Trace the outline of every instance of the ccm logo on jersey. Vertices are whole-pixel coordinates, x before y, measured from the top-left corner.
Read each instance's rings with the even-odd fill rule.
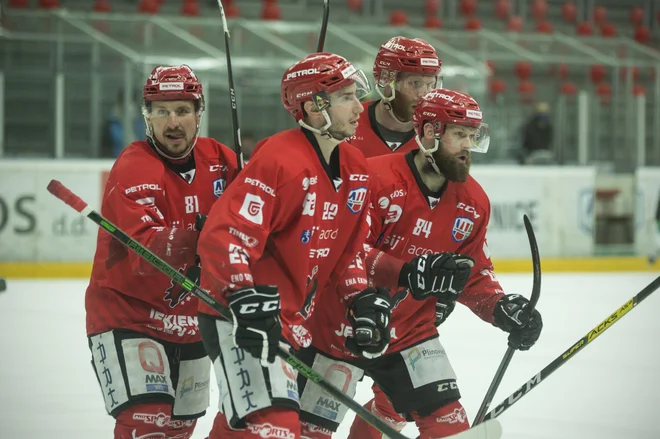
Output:
[[[247,177],[246,177],[244,181],[245,183],[250,185],[252,186],[256,186],[262,190],[266,193],[274,197],[275,197],[275,194],[273,189],[262,182],[258,180]]]
[[[368,175],[360,174],[352,174],[349,176],[349,180],[352,181],[367,181],[368,179]]]
[[[286,79],[290,79],[295,78],[300,76],[304,76],[319,73],[317,69],[313,68],[312,69],[308,69],[297,71],[292,72],[288,74],[287,75]]]
[[[457,208],[465,210],[467,212],[472,213],[475,219],[481,218],[480,217],[475,208],[473,206],[469,206],[461,202],[459,202],[457,206]]]

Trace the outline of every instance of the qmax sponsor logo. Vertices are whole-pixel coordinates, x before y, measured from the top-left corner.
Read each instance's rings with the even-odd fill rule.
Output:
[[[315,414],[324,418],[336,421],[340,407],[340,403],[331,399],[323,397],[319,397],[317,401],[313,410]]]
[[[460,202],[457,204],[457,208],[465,210],[467,212],[472,213],[475,219],[481,218],[479,217],[481,216],[477,213],[476,209],[472,206],[467,205],[464,203]]]
[[[192,420],[171,420],[170,415],[160,412],[156,414],[136,413],[133,414],[132,419],[137,421],[141,421],[147,424],[152,424],[160,427],[181,428],[191,426],[196,421]]]
[[[145,379],[145,383],[147,392],[168,392],[167,381],[165,375],[147,374]]]
[[[259,180],[254,179],[247,177],[246,177],[244,181],[247,184],[258,187],[260,189],[266,193],[274,197],[275,197],[275,193],[273,189],[264,183]]]
[[[496,407],[491,411],[492,415],[492,418],[496,418],[505,410],[530,391],[543,380],[541,373],[539,373],[528,381],[528,382],[508,397],[506,401]]]
[[[176,315],[167,315],[159,311],[151,309],[150,314],[150,318],[160,323],[159,325],[148,325],[153,329],[170,334],[179,336],[190,335],[195,335],[198,330],[198,321],[196,316]]]
[[[353,335],[353,328],[349,325],[342,323],[340,329],[334,331],[334,332],[337,336],[344,337],[352,337]],[[398,338],[396,334],[396,328],[391,326],[390,331],[390,338],[393,340],[397,340]]]
[[[498,230],[505,231],[516,231],[520,232],[525,230],[524,223],[522,219],[524,214],[528,216],[534,228],[536,229],[539,216],[539,202],[536,200],[530,200],[526,201],[506,202],[491,203],[491,213],[488,231]]]
[[[230,235],[238,237],[246,247],[251,247],[249,248],[255,247],[260,243],[257,239],[245,234],[245,233],[239,231],[232,227],[230,227],[229,230]]]
[[[320,72],[315,68],[310,68],[312,69],[307,69],[291,72],[287,74],[286,79],[290,79],[309,75],[317,74]]]
[[[299,396],[298,387],[296,382],[292,380],[287,380],[286,387],[287,389],[287,393],[288,397],[297,401],[299,400]]]
[[[269,438],[284,439],[295,439],[296,435],[286,428],[275,426],[269,423],[263,424],[248,424],[247,429],[253,434],[265,439]]]
[[[158,184],[143,184],[135,186],[126,189],[125,194],[136,192],[143,190],[155,190],[159,191],[162,190]]]

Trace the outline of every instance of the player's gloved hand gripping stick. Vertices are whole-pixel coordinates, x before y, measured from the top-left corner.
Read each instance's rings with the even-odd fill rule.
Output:
[[[51,180],[47,188],[49,192],[81,214],[85,215],[123,244],[146,260],[187,291],[193,294],[220,314],[221,317],[231,322],[232,318],[230,310],[198,286],[191,280],[147,249],[90,207],[86,203],[57,180]],[[375,428],[392,439],[406,439],[406,437],[395,430],[382,420],[330,383],[284,348],[280,347],[277,354],[309,380],[315,383]],[[501,426],[497,420],[491,420],[477,427],[451,437],[455,439],[499,439],[501,435]]]

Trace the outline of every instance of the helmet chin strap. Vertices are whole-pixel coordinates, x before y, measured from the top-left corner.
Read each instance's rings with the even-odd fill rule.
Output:
[[[426,159],[437,173],[442,176],[442,174],[438,167],[436,162],[432,154],[438,150],[440,144],[440,140],[436,137],[434,137],[434,147],[428,150],[424,147],[419,136],[415,136],[415,139],[421,151],[424,155]]]
[[[321,111],[321,112],[326,122],[324,126],[318,129],[313,127],[308,124],[302,119],[298,121],[299,125],[306,129],[327,139],[340,143],[341,141],[334,138],[329,131],[332,124],[330,117],[325,109]]]
[[[411,121],[407,122],[402,121],[394,115],[393,109],[391,103],[395,98],[396,92],[393,82],[390,86],[392,93],[391,97],[386,97],[381,91],[380,87],[375,87],[377,92],[381,98],[381,100],[386,110],[393,119],[397,122],[404,125],[411,124]]]

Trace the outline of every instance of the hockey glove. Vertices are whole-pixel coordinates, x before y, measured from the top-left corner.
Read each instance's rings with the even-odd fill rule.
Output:
[[[448,317],[453,311],[455,307],[456,300],[458,296],[452,293],[442,293],[436,295],[437,299],[435,314],[436,314],[435,325],[437,327],[446,321]]]
[[[243,288],[230,294],[228,302],[233,318],[233,324],[232,337],[236,346],[245,350],[261,361],[262,367],[274,362],[281,336],[282,328],[279,316],[281,307],[279,294],[276,286],[259,285]]]
[[[444,252],[445,253],[428,254],[419,256],[404,264],[399,275],[399,286],[410,290],[413,298],[422,301],[435,294],[448,292],[457,295],[462,291],[467,283],[475,260],[467,256]]]
[[[346,348],[354,354],[370,359],[377,358],[387,350],[390,339],[390,322],[392,302],[388,290],[380,287],[368,288],[359,293],[354,299],[348,309],[347,314],[353,330],[353,336],[346,339]]]
[[[203,214],[197,214],[195,220],[194,226],[196,231],[201,232],[205,223],[207,219],[207,215]]]
[[[528,350],[535,344],[541,333],[543,325],[541,315],[536,309],[530,316],[526,309],[530,303],[527,298],[517,294],[509,294],[500,299],[496,305],[494,312],[494,323],[497,327],[510,334],[508,341],[509,346],[515,349],[522,350]]]

